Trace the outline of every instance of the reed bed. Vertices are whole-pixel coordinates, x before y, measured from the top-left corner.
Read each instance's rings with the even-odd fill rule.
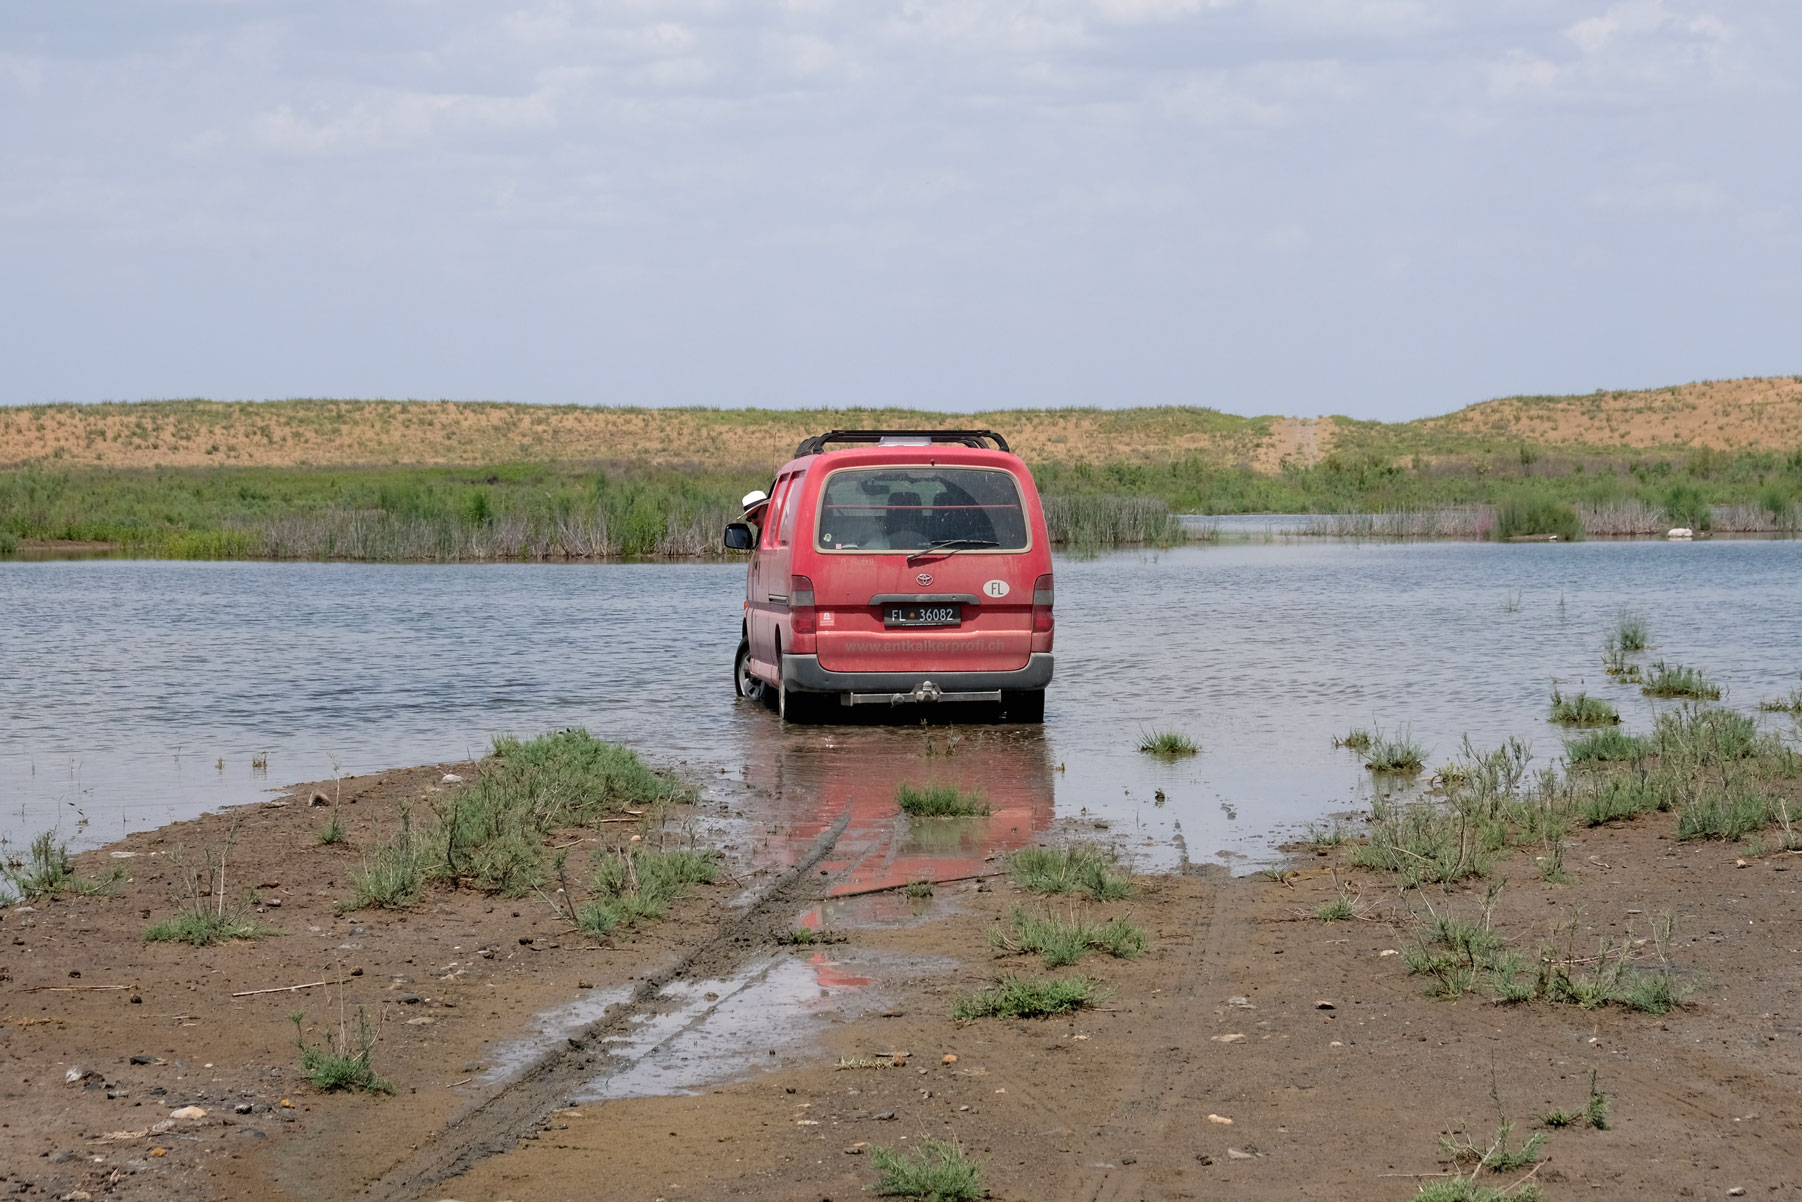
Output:
[[[1094,495],[1059,495],[1042,497],[1047,528],[1053,544],[1079,550],[1126,545],[1172,546],[1185,541],[1186,535],[1181,520],[1164,501],[1145,497]]]

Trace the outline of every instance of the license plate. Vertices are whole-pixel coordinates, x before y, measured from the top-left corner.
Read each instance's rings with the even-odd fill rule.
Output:
[[[961,606],[957,604],[939,605],[892,605],[885,607],[885,625],[891,627],[944,627],[961,625]]]

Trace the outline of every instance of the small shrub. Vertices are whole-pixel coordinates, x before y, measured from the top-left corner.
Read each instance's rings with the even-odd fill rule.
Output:
[[[1581,691],[1573,696],[1565,696],[1555,686],[1552,695],[1549,720],[1555,723],[1571,726],[1601,726],[1618,724],[1621,719],[1615,707],[1602,699],[1591,697]]]
[[[1699,490],[1691,484],[1681,482],[1671,485],[1665,495],[1663,505],[1666,516],[1672,527],[1686,527],[1698,532],[1711,530],[1712,526],[1712,508]]]
[[[1122,900],[1132,894],[1131,874],[1117,866],[1112,853],[1093,845],[1078,845],[1057,849],[1029,846],[1010,857],[1009,868],[1015,884],[1034,893],[1059,895],[1081,892],[1096,901]]]
[[[1369,748],[1373,737],[1370,731],[1362,728],[1354,728],[1344,736],[1335,736],[1333,742],[1335,748],[1344,748],[1361,752]]]
[[[1166,758],[1174,758],[1198,754],[1199,747],[1189,735],[1173,730],[1163,729],[1142,733],[1138,747],[1140,752]]]
[[[918,786],[903,782],[898,786],[896,796],[897,803],[902,812],[915,817],[962,817],[986,815],[990,812],[989,807],[976,790],[965,791],[948,784]]]
[[[1024,978],[1009,974],[1001,977],[993,987],[958,999],[953,1004],[952,1015],[955,1020],[966,1021],[987,1017],[1010,1019],[1043,1017],[1072,1012],[1094,1004],[1104,996],[1097,982],[1085,977],[1043,978]]]
[[[1709,681],[1701,671],[1680,665],[1668,664],[1662,660],[1654,663],[1648,673],[1642,691],[1645,695],[1662,698],[1685,698],[1705,700],[1718,700],[1721,696],[1721,689]]]
[[[386,1094],[396,1093],[393,1083],[375,1074],[371,1066],[372,1054],[376,1039],[364,1008],[359,1006],[355,1033],[341,1029],[336,1037],[329,1036],[325,1045],[310,1045],[304,1038],[304,1011],[289,1015],[296,1028],[296,1042],[300,1051],[301,1071],[313,1087],[322,1091],[358,1091]]]
[[[1644,615],[1635,611],[1624,609],[1619,612],[1609,643],[1611,648],[1624,652],[1638,652],[1646,649],[1651,641],[1649,625]]]
[[[912,900],[923,900],[932,898],[935,894],[935,881],[928,879],[919,879],[907,883],[903,888],[904,895]]]
[[[918,1199],[924,1202],[971,1202],[983,1196],[981,1164],[968,1159],[954,1141],[943,1141],[922,1136],[910,1150],[899,1151],[882,1145],[870,1148],[872,1163],[880,1176],[871,1191],[877,1195]]]
[[[65,894],[79,896],[110,896],[127,877],[123,867],[115,866],[106,877],[96,879],[84,876],[76,871],[66,842],[57,840],[53,831],[44,831],[33,838],[24,857],[10,857],[0,863],[0,881],[23,900],[58,897]]]
[[[1776,812],[1771,797],[1760,787],[1747,781],[1716,787],[1706,787],[1695,797],[1681,806],[1678,816],[1678,838],[1686,840],[1696,838],[1735,841],[1762,828],[1772,821]]]
[[[347,832],[340,819],[335,807],[333,813],[326,826],[316,831],[314,835],[315,843],[322,846],[340,845],[347,841]]]

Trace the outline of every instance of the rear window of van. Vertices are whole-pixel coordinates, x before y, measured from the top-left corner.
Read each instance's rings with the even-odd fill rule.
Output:
[[[828,477],[819,503],[817,547],[834,551],[918,551],[940,543],[963,541],[976,550],[1023,551],[1029,547],[1029,531],[1016,478],[1000,468],[894,466],[840,469]]]

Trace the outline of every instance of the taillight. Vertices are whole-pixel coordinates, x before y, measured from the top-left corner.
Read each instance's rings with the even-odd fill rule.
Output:
[[[1052,574],[1045,574],[1038,577],[1034,585],[1032,607],[1032,628],[1034,633],[1050,633],[1053,629],[1054,583]]]
[[[792,634],[812,634],[816,632],[816,612],[814,606],[814,589],[810,578],[794,574],[790,579],[789,602]]]

